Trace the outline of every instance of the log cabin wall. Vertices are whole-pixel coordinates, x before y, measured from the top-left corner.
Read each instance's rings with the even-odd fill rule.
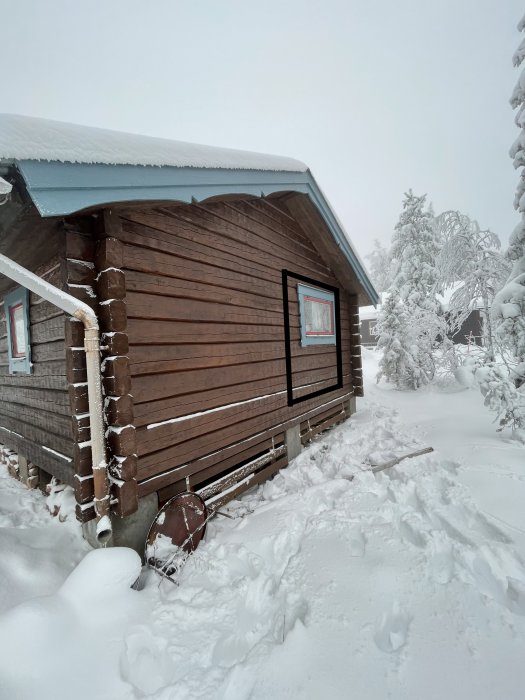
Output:
[[[99,221],[95,260],[97,273],[97,287],[99,303],[99,319],[102,335],[103,360],[102,365],[105,402],[105,416],[109,457],[108,469],[111,483],[112,511],[121,517],[129,515],[137,510],[138,504],[137,481],[137,455],[134,420],[133,398],[131,394],[131,377],[129,367],[129,347],[127,331],[126,282],[123,270],[123,244],[114,234],[120,232],[120,218],[109,210],[104,210]]]
[[[74,470],[73,466],[74,446],[66,371],[65,328],[65,313],[32,293],[29,294],[29,328],[32,368],[31,374],[9,374],[6,311],[3,301],[5,294],[16,287],[9,279],[1,278],[0,286],[0,442],[16,452],[23,460],[73,486]],[[31,209],[30,213],[21,216],[16,225],[3,231],[2,251],[58,287],[63,287],[65,271],[63,263],[64,231],[57,221],[42,222]],[[39,478],[34,474],[32,481]]]
[[[292,406],[287,404],[282,276],[283,269],[341,288],[339,283],[294,219],[266,200],[243,201],[121,210],[119,225],[112,227],[112,235],[122,242],[122,268],[125,274],[126,323],[138,462],[137,475],[139,496],[158,491],[161,500],[187,487],[199,487],[213,477],[282,444],[286,428],[299,423],[306,438],[314,433],[314,425],[333,422],[348,415],[347,401],[353,393],[351,336],[355,331],[355,301],[341,291],[342,388]],[[289,281],[289,305],[292,359],[292,380],[296,397],[334,384],[337,375],[334,346],[301,347],[296,283]],[[264,469],[266,477],[287,462],[280,450],[278,459]]]
[[[7,332],[4,304],[0,305],[0,441],[25,461],[30,461],[38,471],[38,479],[45,484],[51,475],[74,487],[77,504],[77,517],[84,521],[94,517],[89,413],[83,324],[49,303],[29,293],[30,339],[32,366],[31,374],[9,375],[7,346]],[[47,281],[99,311],[95,262],[95,244],[96,218],[90,215],[57,219],[42,219],[32,205],[20,207],[21,211],[2,231],[2,251]],[[6,278],[0,278],[0,302],[12,288],[12,282]]]
[[[66,314],[65,321],[66,368],[69,397],[69,412],[71,419],[74,444],[73,449],[73,463],[75,496],[77,503],[76,512],[78,520],[85,521],[95,517],[93,504],[94,490],[92,470],[90,420],[84,342],[84,329],[81,321]],[[64,253],[63,257],[64,277],[64,290],[92,308],[98,311],[98,300],[96,292],[95,246],[94,235],[96,223],[94,217],[89,216],[68,218],[63,224],[64,232]]]
[[[65,267],[66,291],[90,306],[97,312],[100,324],[102,360],[101,364],[108,457],[108,465],[113,513],[122,517],[137,510],[136,465],[136,450],[134,441],[133,406],[130,394],[130,380],[126,328],[125,289],[124,276],[120,269],[122,260],[122,243],[111,236],[111,213],[107,209],[98,216],[73,217],[66,220]],[[84,330],[81,322],[73,318],[66,318],[66,333],[67,376],[69,384],[70,408],[73,419],[74,447],[73,457],[75,494],[77,502],[76,517],[84,523],[96,517],[93,505],[94,492],[88,398],[84,343]]]

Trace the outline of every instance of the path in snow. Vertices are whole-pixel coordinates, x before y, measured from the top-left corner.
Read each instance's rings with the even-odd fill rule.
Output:
[[[439,450],[440,455],[456,460],[460,466],[459,480],[470,488],[481,510],[493,523],[503,528],[514,540],[520,554],[525,560],[525,522],[524,515],[525,493],[525,452],[523,446],[507,438],[504,433],[497,433],[494,417],[483,404],[483,399],[477,388],[465,389],[454,382],[441,389],[433,385],[415,392],[398,392],[384,382],[378,385],[373,380],[377,370],[378,353],[366,349],[364,353],[365,366],[367,403],[377,401],[398,411],[403,427],[428,444]]]

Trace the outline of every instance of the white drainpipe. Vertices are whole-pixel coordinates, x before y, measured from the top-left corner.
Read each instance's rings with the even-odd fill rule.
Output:
[[[85,333],[84,345],[86,356],[87,377],[90,420],[95,506],[97,521],[97,540],[102,544],[108,543],[112,536],[112,528],[109,515],[110,509],[109,485],[107,471],[103,414],[103,405],[101,381],[99,331],[97,316],[87,304],[62,291],[0,253],[0,272],[54,305],[83,322]]]

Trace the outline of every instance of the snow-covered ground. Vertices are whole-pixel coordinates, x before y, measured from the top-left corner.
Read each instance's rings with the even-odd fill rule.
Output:
[[[365,351],[366,398],[359,401],[357,414],[344,425],[323,436],[272,481],[229,506],[235,520],[217,517],[210,522],[205,540],[183,569],[178,587],[147,572],[140,592],[129,588],[139,573],[138,557],[128,549],[89,552],[71,515],[63,524],[48,515],[42,495],[28,492],[2,472],[0,493],[0,698],[62,698],[249,699],[435,699],[518,700],[525,695],[525,449],[498,434],[477,390],[464,390],[455,383],[402,393],[374,383],[377,360],[374,351]],[[435,451],[374,475],[365,467],[431,445]],[[53,497],[69,512],[68,494]]]

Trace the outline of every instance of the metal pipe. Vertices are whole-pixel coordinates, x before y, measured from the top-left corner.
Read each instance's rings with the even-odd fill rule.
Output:
[[[82,321],[85,330],[84,347],[86,355],[87,378],[91,437],[95,511],[97,519],[96,533],[97,541],[102,544],[108,543],[112,536],[112,527],[109,515],[110,509],[109,480],[107,470],[104,430],[100,359],[99,328],[97,316],[88,305],[54,286],[0,253],[0,272],[8,277],[69,314]]]

